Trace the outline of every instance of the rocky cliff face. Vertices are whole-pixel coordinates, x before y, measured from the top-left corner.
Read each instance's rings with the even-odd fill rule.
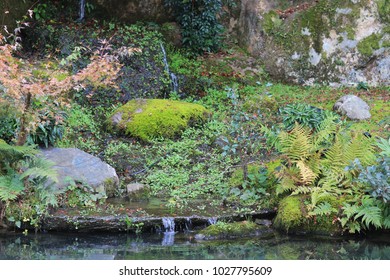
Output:
[[[390,0],[326,0],[294,1],[246,0],[241,0],[241,12],[238,25],[238,30],[242,45],[247,48],[252,55],[262,58],[266,68],[273,77],[284,81],[302,84],[325,83],[341,84],[345,85],[366,82],[372,85],[390,85]]]

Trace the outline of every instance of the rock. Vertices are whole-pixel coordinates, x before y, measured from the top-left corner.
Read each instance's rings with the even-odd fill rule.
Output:
[[[272,221],[267,219],[256,219],[255,222],[258,225],[266,226],[267,227],[271,227],[272,225]]]
[[[372,116],[371,115],[369,111],[370,108],[367,103],[358,97],[353,95],[347,95],[342,97],[334,104],[333,110],[343,115],[346,115],[349,119],[356,120],[361,120],[368,119]]]
[[[380,0],[354,1],[339,1],[335,3],[331,1],[317,0],[290,1],[292,5],[288,6],[288,1],[281,1],[259,0],[241,0],[241,13],[239,17],[238,31],[239,43],[249,51],[253,56],[262,60],[266,71],[275,78],[287,82],[308,85],[322,82],[345,85],[357,84],[364,81],[372,86],[390,85],[389,57],[390,53],[390,36],[387,30],[390,26],[388,13],[389,7],[388,1]]]
[[[145,185],[140,183],[130,183],[132,184],[128,184],[126,188],[128,194],[131,194],[139,191],[144,189],[145,187]]]
[[[41,150],[41,153],[44,159],[54,162],[53,168],[58,172],[58,183],[54,186],[59,189],[65,189],[69,184],[69,179],[86,184],[93,188],[98,193],[104,194],[111,198],[115,193],[119,186],[119,179],[114,168],[104,162],[98,158],[80,150],[75,148],[53,148]]]
[[[174,138],[180,135],[183,130],[189,126],[194,125],[198,125],[206,121],[210,113],[201,105],[178,101],[162,99],[136,99],[130,101],[126,104],[115,111],[108,120],[108,128],[112,130],[116,130],[130,136],[136,137],[145,141],[149,141],[155,138]]]

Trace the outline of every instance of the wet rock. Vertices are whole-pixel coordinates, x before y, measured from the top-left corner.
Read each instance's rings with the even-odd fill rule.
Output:
[[[333,108],[335,111],[343,115],[346,115],[349,119],[356,120],[361,120],[368,119],[372,116],[371,115],[369,111],[370,108],[367,103],[358,97],[353,95],[348,95],[341,97],[335,104]]]
[[[44,159],[48,160],[54,163],[53,168],[58,172],[58,183],[54,184],[57,189],[65,189],[69,184],[69,180],[86,184],[93,188],[95,192],[107,195],[108,197],[112,197],[115,193],[119,186],[119,179],[114,168],[104,162],[98,158],[80,150],[75,148],[54,148],[50,149],[40,150]]]
[[[271,227],[272,225],[272,221],[267,219],[256,219],[255,222],[258,225],[266,226],[267,227]]]
[[[140,183],[130,183],[132,184],[128,184],[126,188],[128,194],[129,194],[140,191],[141,190],[145,188],[145,185]]]

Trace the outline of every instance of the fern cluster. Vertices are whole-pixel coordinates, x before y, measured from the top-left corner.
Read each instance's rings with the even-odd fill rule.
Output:
[[[375,164],[375,140],[358,133],[346,129],[332,116],[328,116],[316,129],[296,123],[290,131],[282,131],[273,140],[274,146],[282,155],[284,163],[276,174],[279,179],[277,194],[303,195],[308,199],[306,204],[308,217],[327,215],[334,215],[341,224],[344,230],[352,232],[358,232],[372,227],[379,228],[389,228],[390,212],[388,201],[382,201],[369,192],[365,187],[355,182],[362,170],[354,168],[345,168],[355,161],[364,166],[369,166]],[[343,204],[338,206],[332,205],[323,199],[327,197],[343,198]]]
[[[37,156],[37,151],[31,146],[12,146],[6,143],[4,140],[0,139],[0,224],[6,212],[6,208],[26,192],[33,193],[38,196],[41,204],[45,207],[56,205],[56,196],[47,182],[49,178],[53,182],[57,182],[57,174],[51,167],[51,163]]]

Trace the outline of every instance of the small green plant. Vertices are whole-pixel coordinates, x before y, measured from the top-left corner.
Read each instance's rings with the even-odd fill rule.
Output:
[[[297,123],[310,128],[314,130],[318,130],[322,122],[327,118],[334,115],[335,122],[337,120],[336,115],[332,112],[320,109],[306,104],[297,103],[295,104],[290,104],[280,109],[280,113],[282,117],[284,126],[288,130],[292,130],[296,123]]]

